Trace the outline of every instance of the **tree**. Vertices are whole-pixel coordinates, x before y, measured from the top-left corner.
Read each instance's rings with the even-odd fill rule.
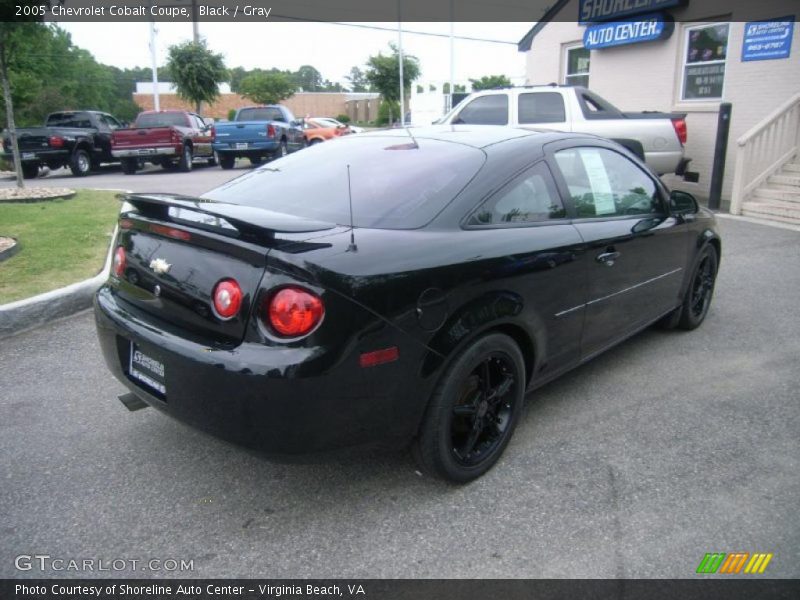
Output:
[[[219,84],[225,81],[228,75],[222,55],[213,53],[207,46],[206,40],[195,43],[190,41],[171,46],[169,50],[168,67],[170,74],[175,85],[178,96],[195,104],[197,112],[200,112],[202,102],[213,103],[219,96]]]
[[[296,92],[296,87],[287,75],[279,72],[275,73],[259,72],[247,76],[241,82],[239,86],[239,90],[242,95],[259,104],[274,104],[292,96]]]
[[[349,75],[344,77],[350,82],[351,92],[369,92],[369,83],[363,71],[359,67],[355,66],[350,69]]]
[[[7,126],[9,133],[16,173],[17,188],[24,188],[24,182],[14,116],[14,108],[9,77],[9,64],[14,57],[18,46],[18,37],[31,27],[37,25],[29,24],[22,24],[7,22],[0,22],[0,80],[2,80],[2,90],[4,98]]]
[[[504,75],[492,75],[488,76],[484,76],[479,79],[470,79],[473,91],[477,91],[505,87],[511,87],[511,81]]]
[[[310,65],[303,65],[295,72],[295,84],[305,92],[313,92],[320,91],[324,86],[323,78],[320,72],[314,67]]]
[[[376,56],[371,56],[368,60],[365,76],[374,89],[380,92],[385,99],[390,101],[399,102],[400,98],[399,69],[400,64],[398,47],[390,42],[391,55],[386,56],[380,53]],[[416,57],[404,54],[403,59],[403,79],[404,89],[407,96],[412,82],[420,77],[420,66],[419,61]]]

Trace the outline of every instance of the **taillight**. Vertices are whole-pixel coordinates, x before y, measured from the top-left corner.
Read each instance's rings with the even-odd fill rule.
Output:
[[[123,246],[118,246],[114,254],[112,265],[112,271],[116,277],[122,278],[124,274],[127,264],[126,254]]]
[[[172,143],[177,144],[181,144],[183,140],[182,138],[182,134],[178,131],[174,129],[171,130],[171,135]]]
[[[230,319],[237,315],[241,307],[243,295],[241,288],[237,282],[233,279],[223,279],[215,286],[213,294],[213,305],[218,317],[224,320]]]
[[[673,118],[672,122],[675,132],[681,144],[685,145],[687,141],[687,126],[685,118]]]
[[[313,293],[298,287],[287,287],[281,289],[270,298],[267,309],[267,315],[261,315],[267,317],[268,323],[279,335],[287,337],[296,337],[304,335],[313,330],[320,322],[324,314],[324,307],[321,298]]]
[[[270,124],[269,123],[266,127],[267,137],[274,138],[276,135],[276,131],[274,125]]]
[[[48,141],[50,147],[56,148],[60,148],[64,146],[65,142],[64,138],[57,136],[51,136]]]
[[[176,228],[155,224],[151,224],[149,228],[151,232],[161,235],[184,241],[188,241],[192,238],[189,232]]]
[[[215,142],[216,135],[216,131],[215,126],[212,125],[210,129],[210,135],[213,143],[214,140]]]

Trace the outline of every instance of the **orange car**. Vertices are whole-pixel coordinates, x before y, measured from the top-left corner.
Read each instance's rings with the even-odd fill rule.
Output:
[[[343,125],[336,127],[332,127],[317,121],[313,118],[306,118],[304,121],[304,133],[307,144],[312,145],[318,143],[351,133],[350,127]]]

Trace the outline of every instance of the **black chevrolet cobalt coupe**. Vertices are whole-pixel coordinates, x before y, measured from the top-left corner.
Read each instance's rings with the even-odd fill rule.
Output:
[[[425,471],[461,483],[484,474],[501,456],[519,420],[525,393],[589,359],[653,323],[693,330],[708,313],[722,247],[713,216],[686,193],[670,192],[634,155],[612,142],[582,135],[488,127],[457,126],[377,132],[343,138],[273,161],[198,198],[161,194],[125,195],[109,280],[96,295],[96,322],[104,356],[112,372],[131,390],[126,402],[144,402],[214,435],[274,454],[296,453],[359,444],[408,445]]]

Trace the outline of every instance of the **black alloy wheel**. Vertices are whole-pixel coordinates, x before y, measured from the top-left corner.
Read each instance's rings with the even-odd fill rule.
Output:
[[[461,353],[447,370],[432,398],[419,435],[412,448],[415,457],[425,471],[454,482],[465,483],[482,475],[496,463],[509,441],[522,411],[525,382],[524,360],[516,343],[506,335],[495,333],[479,339]]]
[[[682,329],[691,330],[697,328],[704,320],[707,314],[712,300],[718,265],[717,253],[713,246],[707,245],[700,254],[681,309],[681,316],[678,324]]]

